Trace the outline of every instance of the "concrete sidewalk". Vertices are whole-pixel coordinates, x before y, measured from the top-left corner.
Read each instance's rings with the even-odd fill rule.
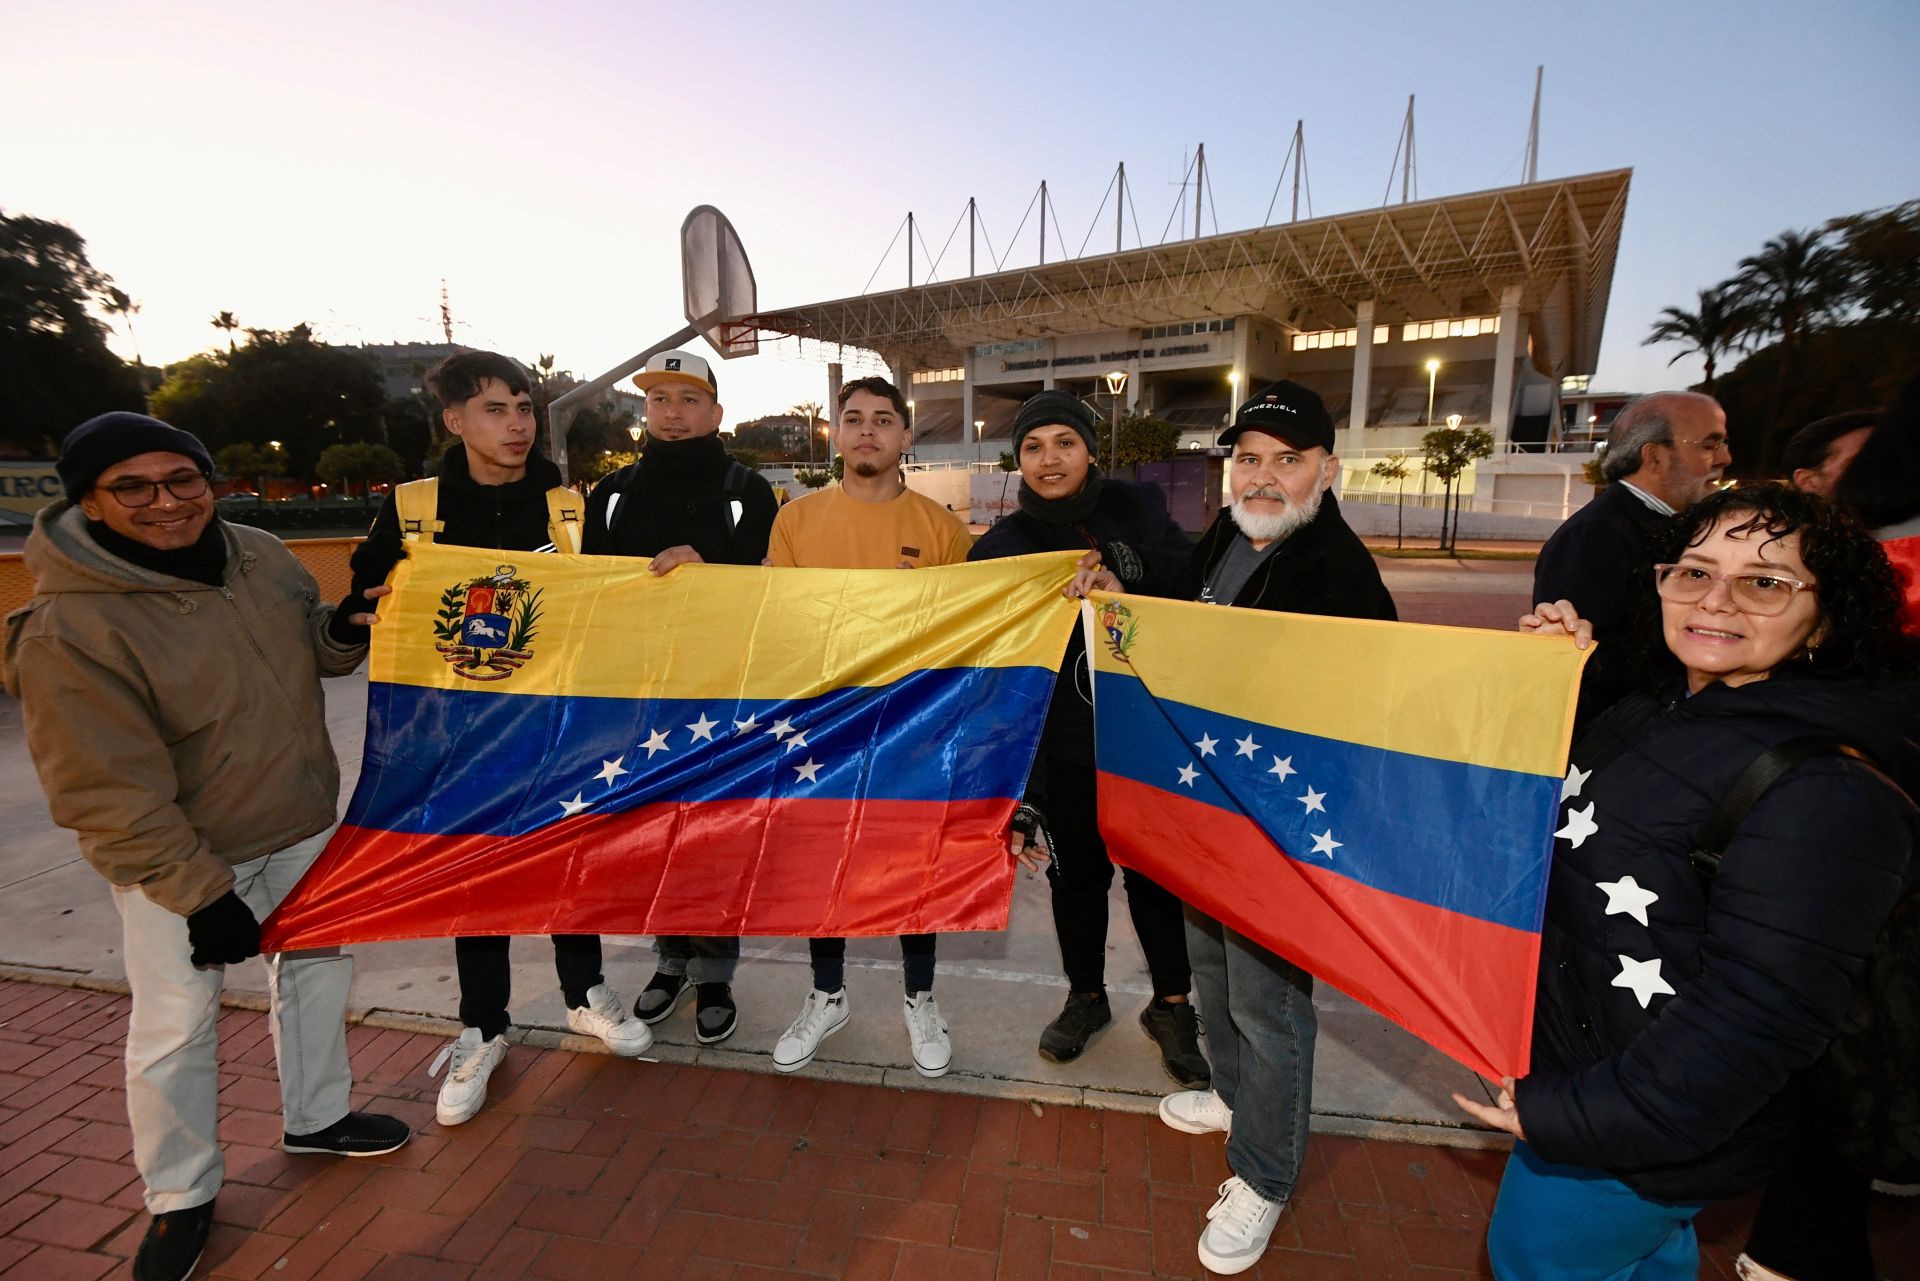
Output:
[[[360,1027],[349,1034],[357,1080],[354,1106],[399,1114],[417,1127],[412,1143],[390,1156],[359,1161],[283,1154],[271,1044],[262,1015],[232,1010],[221,1016],[221,1134],[228,1172],[200,1277],[295,1281],[460,1281],[471,1278],[887,1281],[1086,1281],[1201,1277],[1194,1244],[1226,1169],[1222,1136],[1180,1135],[1148,1116],[516,1047],[495,1075],[487,1110],[454,1130],[436,1126],[424,1065],[442,1044],[436,1036]],[[126,997],[0,981],[0,1281],[87,1281],[124,1272],[148,1221],[130,1162],[120,1059]],[[1488,1276],[1483,1240],[1503,1154],[1317,1135],[1267,1255],[1248,1278],[1444,1281]],[[1912,1278],[1920,1252],[1920,1204],[1876,1198],[1871,1222],[1883,1276]],[[1702,1214],[1703,1277],[1729,1281],[1751,1205],[1733,1203]]]
[[[902,1013],[898,952],[893,940],[854,940],[848,948],[848,987],[855,1014],[806,1072],[808,1077],[1145,1112],[1172,1088],[1136,1019],[1151,991],[1117,876],[1110,906],[1108,980],[1117,1018],[1079,1061],[1063,1067],[1047,1063],[1035,1051],[1039,1033],[1065,1000],[1045,881],[1020,877],[1007,932],[946,935],[941,938],[937,993],[954,1040],[954,1068],[936,1082],[912,1071]],[[0,933],[0,972],[111,989],[123,983],[118,921],[103,881],[79,858],[72,835],[53,826],[25,749],[18,703],[0,699]],[[1485,1096],[1480,1078],[1339,993],[1321,984],[1315,997],[1321,1024],[1315,1074],[1315,1127],[1323,1132],[1397,1137],[1471,1146],[1492,1138],[1468,1125],[1448,1096],[1454,1091]],[[772,1046],[796,1012],[809,986],[805,940],[749,939],[735,988],[741,1027],[723,1047],[700,1049],[693,1040],[690,1003],[656,1031],[661,1059],[768,1072]],[[357,1017],[375,1026],[455,1034],[457,1002],[451,946],[443,940],[357,946],[353,1002]],[[1506,627],[1524,607],[1530,567],[1509,562],[1382,562],[1406,619]],[[563,1044],[564,1013],[546,943],[528,938],[514,943],[514,1016],[521,1035],[541,1045]],[[343,766],[343,803],[357,773],[364,727],[365,677],[327,682],[330,730]],[[646,939],[608,937],[605,968],[610,983],[631,1002],[654,968]],[[258,1007],[264,1004],[265,970],[258,961],[229,969],[230,999]]]

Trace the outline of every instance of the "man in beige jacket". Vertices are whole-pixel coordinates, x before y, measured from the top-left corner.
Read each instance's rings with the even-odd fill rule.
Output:
[[[223,1170],[216,1132],[218,1064],[215,1025],[223,967],[259,953],[259,922],[296,883],[324,845],[336,821],[339,771],[326,730],[320,676],[352,672],[366,651],[319,600],[315,580],[274,536],[216,519],[210,491],[211,460],[198,438],[141,414],[113,413],[88,421],[67,436],[57,465],[68,497],[40,512],[24,553],[38,583],[32,602],[7,618],[5,687],[22,701],[29,748],[57,823],[75,832],[83,855],[113,886],[133,1002],[127,1039],[128,1110],[151,1225],[134,1262],[137,1281],[177,1281],[190,1275],[206,1242]],[[272,1026],[282,1085],[286,1150],[361,1156],[394,1150],[411,1136],[396,1118],[352,1112],[344,1020],[352,960],[332,949],[267,957]]]

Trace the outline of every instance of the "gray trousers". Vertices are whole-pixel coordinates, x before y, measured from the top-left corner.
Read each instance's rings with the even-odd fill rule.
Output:
[[[216,1022],[225,967],[197,969],[191,964],[186,918],[153,903],[139,889],[115,887],[114,900],[123,922],[124,958],[133,1001],[126,1044],[127,1098],[135,1164],[144,1183],[146,1208],[156,1215],[212,1202],[222,1183],[223,1163],[217,1139],[218,1071]],[[331,948],[266,955],[272,1036],[281,1083],[285,1131],[303,1135],[327,1128],[348,1113],[351,1082],[344,1019],[352,971],[351,957]],[[289,893],[326,844],[330,831],[236,867],[235,891],[261,920]]]
[[[657,936],[654,942],[658,972],[669,975],[684,976],[694,983],[732,983],[740,953],[739,937],[677,936]]]

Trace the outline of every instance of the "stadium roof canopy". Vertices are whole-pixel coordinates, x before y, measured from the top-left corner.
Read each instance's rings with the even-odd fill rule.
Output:
[[[1536,345],[1535,364],[1554,377],[1595,369],[1632,172],[1630,168],[1298,221],[789,308],[812,340],[876,351],[894,365],[937,369],[958,364],[973,344],[1147,326],[1212,317],[1259,315],[1296,332],[1352,327],[1359,303],[1372,299],[1376,325],[1497,312],[1504,288],[1517,285]]]

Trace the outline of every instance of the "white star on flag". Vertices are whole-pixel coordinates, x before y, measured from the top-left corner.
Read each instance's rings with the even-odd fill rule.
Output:
[[[1317,811],[1322,813],[1326,812],[1323,804],[1325,793],[1316,791],[1309,784],[1306,794],[1296,799],[1305,805],[1305,813],[1311,813]]]
[[[1213,738],[1209,735],[1203,733],[1203,737],[1194,744],[1203,757],[1214,755],[1218,740]]]
[[[1638,885],[1634,877],[1628,875],[1615,882],[1598,882],[1594,884],[1608,895],[1608,901],[1603,915],[1626,914],[1631,916],[1643,926],[1649,926],[1646,908],[1659,899],[1659,895]]]
[[[765,732],[781,739],[794,731],[790,719],[782,718],[775,722],[773,726],[769,727]]]
[[[1657,957],[1648,961],[1637,961],[1624,954],[1617,954],[1622,966],[1621,971],[1612,981],[1611,985],[1632,991],[1643,1009],[1648,1007],[1653,996],[1658,994],[1673,995],[1676,991],[1660,976],[1661,960]]]
[[[670,751],[664,731],[654,730],[648,740],[643,745],[647,751],[649,761],[658,751]]]
[[[804,731],[797,731],[785,740],[786,751],[790,752],[796,748],[806,746],[807,742]]]
[[[624,755],[610,760],[603,760],[603,768],[594,778],[611,785],[616,777],[630,773],[627,769],[623,768]]]
[[[1568,821],[1565,826],[1554,833],[1555,837],[1568,839],[1574,848],[1579,848],[1588,837],[1597,833],[1599,829],[1593,818],[1595,803],[1591,802],[1583,810],[1568,810]]]
[[[747,734],[758,728],[757,716],[750,712],[748,717],[744,720],[737,720],[733,722],[737,734]]]
[[[1245,738],[1236,740],[1236,756],[1252,760],[1260,746],[1249,733]]]
[[[584,800],[582,794],[577,792],[574,798],[570,801],[564,800],[559,803],[563,811],[563,817],[571,817],[588,808],[590,803]]]
[[[1273,766],[1267,772],[1276,776],[1279,780],[1283,781],[1296,772],[1290,756],[1283,758],[1275,756]]]
[[[699,720],[685,727],[692,733],[693,741],[712,741],[712,732],[719,722],[708,719],[702,711]]]
[[[1570,763],[1568,773],[1564,780],[1560,795],[1561,802],[1579,797],[1586,782],[1593,771],[1582,771],[1575,765]]]
[[[1198,773],[1191,762],[1178,771],[1180,784],[1191,788]]]
[[[803,764],[794,768],[799,780],[808,782],[817,782],[817,775],[822,766],[809,757]]]
[[[1334,849],[1342,847],[1343,843],[1333,840],[1330,830],[1315,836],[1312,852],[1316,854],[1322,854],[1331,858]]]

